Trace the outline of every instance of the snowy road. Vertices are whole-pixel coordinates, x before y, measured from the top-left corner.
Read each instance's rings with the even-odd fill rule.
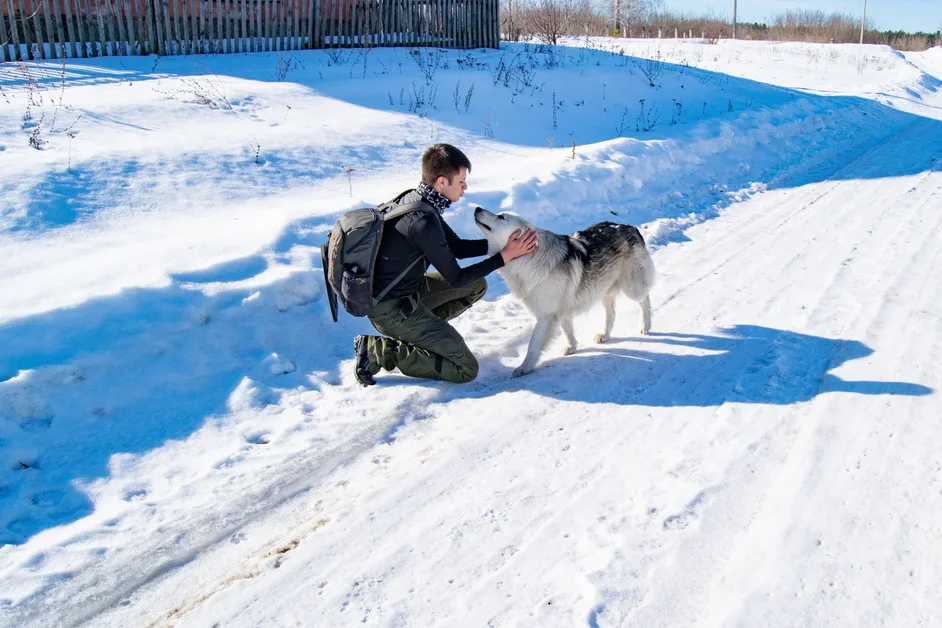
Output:
[[[84,271],[90,305],[16,321],[0,330],[30,361],[31,373],[0,382],[10,421],[0,440],[19,485],[0,485],[0,499],[26,512],[7,527],[18,539],[0,548],[0,626],[645,626],[934,626],[942,622],[942,518],[942,456],[938,448],[942,360],[942,126],[936,118],[882,112],[839,98],[830,118],[822,101],[792,103],[691,126],[699,154],[691,158],[685,138],[586,149],[585,182],[560,159],[530,148],[495,158],[483,180],[526,208],[578,212],[604,182],[618,195],[616,168],[651,167],[637,196],[656,217],[670,182],[695,224],[657,248],[652,335],[639,338],[635,305],[621,300],[610,344],[590,344],[603,322],[598,310],[576,321],[580,350],[564,358],[553,344],[536,373],[510,379],[533,323],[526,311],[498,288],[457,323],[482,362],[481,380],[462,388],[384,374],[372,390],[356,386],[349,368],[349,327],[324,325],[313,253],[322,236],[320,216],[279,231],[274,220],[264,225],[276,237],[270,249],[197,272],[169,274],[169,287],[150,285],[166,274],[156,261],[140,260],[147,276],[114,268],[115,285],[142,285],[108,300],[109,282]],[[748,185],[729,203],[698,196],[712,177],[748,182],[750,154],[763,185]],[[923,113],[939,112],[938,79],[927,74],[899,88],[923,97]],[[14,277],[24,285],[45,274],[69,285],[57,260]],[[154,250],[181,246],[169,217]],[[942,53],[918,58],[924,71],[942,75]],[[57,240],[23,240],[39,260]],[[500,174],[516,170],[547,175],[535,184]],[[46,352],[28,352],[37,333],[48,333]],[[802,157],[769,154],[787,141]],[[51,304],[83,301],[82,286]]]
[[[413,413],[436,419],[412,424],[392,445],[383,445],[304,498],[313,513],[285,552],[259,561],[250,578],[222,581],[219,594],[196,606],[181,625],[285,625],[292,624],[343,625],[373,618],[394,625],[744,625],[929,625],[940,618],[938,518],[942,508],[942,469],[934,434],[933,389],[942,369],[942,259],[942,140],[919,121],[821,183],[762,194],[691,232],[691,242],[669,246],[655,257],[662,278],[655,300],[655,334],[636,339],[634,310],[617,320],[614,343],[551,362],[533,376],[476,390],[423,394],[385,410],[390,416]],[[879,178],[888,163],[908,162],[920,176]],[[579,326],[580,337],[588,341],[598,317]]]

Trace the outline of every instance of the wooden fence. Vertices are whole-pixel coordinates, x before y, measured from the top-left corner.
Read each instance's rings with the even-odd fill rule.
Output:
[[[0,0],[0,61],[126,55],[168,55],[276,51],[315,48],[405,46],[431,46],[451,48],[499,47],[499,1],[491,0]]]

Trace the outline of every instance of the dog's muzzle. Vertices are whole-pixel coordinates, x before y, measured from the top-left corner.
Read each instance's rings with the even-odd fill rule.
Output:
[[[487,211],[480,207],[477,207],[474,212],[474,219],[477,225],[483,229],[488,231],[492,231],[490,227],[481,221],[480,217]]]

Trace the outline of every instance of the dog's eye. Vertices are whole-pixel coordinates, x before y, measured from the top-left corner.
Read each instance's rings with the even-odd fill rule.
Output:
[[[501,220],[506,220],[506,218],[502,215],[498,215],[498,218]]]

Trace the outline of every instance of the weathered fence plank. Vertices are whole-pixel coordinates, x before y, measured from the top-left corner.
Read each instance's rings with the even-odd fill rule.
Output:
[[[101,6],[100,0],[89,0],[93,11],[94,11],[97,25],[96,34],[96,39],[98,54],[100,56],[107,56],[107,36],[105,30],[105,24]]]
[[[216,55],[219,51],[219,36],[218,5],[214,0],[204,3],[206,7],[207,33],[207,53]]]
[[[269,43],[269,29],[270,21],[268,17],[269,7],[267,0],[257,0],[261,7],[260,35],[261,51],[270,51]]]
[[[45,22],[45,27],[46,37],[40,40],[42,42],[39,47],[43,48],[43,54],[49,58],[54,58],[58,56],[54,40],[55,38],[53,21],[52,16],[52,12],[49,5],[49,0],[42,0],[42,11]],[[49,50],[45,50],[45,43],[49,43]]]
[[[122,0],[113,0],[114,12],[115,18],[117,22],[116,33],[120,39],[118,48],[124,56],[128,56],[129,52],[127,31],[124,18],[123,5]]]
[[[278,51],[283,51],[283,43],[282,38],[284,0],[273,0],[273,22],[272,26],[273,30],[273,50]]]
[[[291,43],[290,48],[293,50],[298,50],[302,48],[300,36],[300,30],[303,20],[301,19],[302,7],[300,0],[291,0],[291,17],[293,20],[293,25],[291,33]]]
[[[232,53],[231,44],[232,30],[230,4],[230,0],[217,0],[215,8],[219,25],[218,31],[219,43],[219,51],[222,53]]]
[[[29,6],[29,11],[24,15],[32,15],[33,19],[33,32],[32,43],[30,49],[30,59],[45,59],[46,55],[43,43],[45,39],[42,29],[42,25],[40,5],[40,0],[31,0]]]
[[[7,13],[0,16],[0,61],[7,62],[23,59],[70,58],[158,53],[162,55],[280,51],[326,48],[398,46],[433,46],[462,49],[478,47],[500,48],[499,0],[0,0]]]
[[[106,30],[106,43],[108,50],[108,55],[113,56],[118,56],[118,36],[114,21],[114,11],[111,0],[100,0],[104,4],[105,10],[104,15]]]
[[[248,19],[246,9],[246,4],[245,0],[238,0],[239,6],[239,15],[241,24],[239,34],[239,39],[237,47],[237,52],[242,53],[248,52]]]
[[[157,41],[157,30],[155,25],[154,4],[153,0],[142,0],[145,4],[145,14],[147,38],[146,51],[149,55],[159,50],[156,43]]]
[[[19,4],[19,13],[20,17],[17,26],[22,28],[23,38],[23,44],[25,47],[25,52],[22,56],[23,59],[33,59],[32,46],[32,38],[30,32],[30,24],[28,18],[30,14],[27,10],[25,0],[18,0]]]
[[[21,59],[22,55],[19,36],[20,20],[23,20],[25,16],[21,15],[19,19],[17,17],[14,8],[13,0],[7,0],[7,4],[9,12],[11,42],[13,47],[12,52],[11,61],[17,61]]]
[[[9,20],[0,10],[0,47],[2,47],[2,61],[8,62],[16,58],[16,53],[13,54],[13,59],[11,59],[9,45],[13,38],[13,33],[15,26],[15,20],[14,13],[10,11]],[[8,21],[12,27],[8,29]]]
[[[71,11],[70,0],[61,0],[65,10],[59,14],[61,19],[64,19],[67,33],[68,35],[68,41],[63,43],[63,45],[68,44],[71,58],[77,58],[78,57],[76,32],[73,23],[73,12]]]
[[[128,50],[127,54],[137,54],[137,39],[135,31],[134,18],[132,7],[131,0],[117,0],[122,3],[124,18],[124,22],[128,45]]]

